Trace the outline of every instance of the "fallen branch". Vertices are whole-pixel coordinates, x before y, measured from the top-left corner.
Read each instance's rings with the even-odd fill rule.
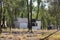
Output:
[[[39,40],[44,40],[51,36],[57,32],[60,30],[58,30],[54,32],[45,37]]]

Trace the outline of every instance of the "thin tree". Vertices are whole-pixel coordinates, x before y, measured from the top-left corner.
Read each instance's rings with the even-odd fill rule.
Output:
[[[38,7],[36,18],[36,21],[38,19],[39,9],[40,4],[41,0],[37,0],[37,5],[38,3],[37,7]]]
[[[30,25],[29,29],[31,33],[32,31],[32,0],[30,0],[30,20],[29,18],[30,22],[29,20]]]
[[[0,0],[0,34],[2,31],[1,24],[2,12],[2,0]]]
[[[30,28],[29,23],[29,9],[28,0],[26,0],[27,2],[27,7],[28,19],[28,32],[29,30],[29,26]]]

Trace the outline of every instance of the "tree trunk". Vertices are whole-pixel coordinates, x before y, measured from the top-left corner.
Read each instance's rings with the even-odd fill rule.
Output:
[[[0,0],[0,5],[1,3],[0,10],[0,33],[2,32],[1,28],[2,29],[1,27],[1,23],[2,13],[2,0]]]
[[[30,27],[29,22],[29,9],[28,0],[27,1],[27,7],[28,19],[28,32],[29,30],[29,25]]]
[[[38,19],[39,9],[39,0],[38,0],[37,4],[38,2],[38,7],[37,5],[38,8],[36,17],[36,21]]]
[[[29,28],[31,31],[32,33],[32,0],[30,0],[30,20],[29,18],[30,22],[29,20],[30,26],[30,28]]]

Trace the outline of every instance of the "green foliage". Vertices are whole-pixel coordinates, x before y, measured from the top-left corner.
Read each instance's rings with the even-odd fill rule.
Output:
[[[50,6],[49,9],[49,10],[44,9],[45,5],[44,7],[42,1],[40,0],[33,0],[33,2],[37,1],[37,6],[35,8],[33,4],[32,6],[32,18],[35,19],[37,15],[38,19],[36,20],[40,20],[44,22],[42,23],[44,26],[44,27],[50,24],[52,24],[57,25],[55,24],[60,25],[60,5],[59,7],[57,3],[56,5],[56,3]],[[3,16],[4,14],[6,18],[6,20],[9,24],[10,20],[13,20],[18,17],[23,17],[21,16],[28,18],[27,8],[27,4],[26,0],[3,0],[3,10],[2,8],[3,12]],[[30,14],[30,10],[29,8],[29,12]],[[40,4],[41,2],[42,4]],[[48,2],[49,2],[49,1],[48,0]],[[29,4],[29,6],[30,6],[30,5]],[[41,6],[40,7],[40,5],[41,5]],[[1,9],[1,8],[0,7],[0,9]]]

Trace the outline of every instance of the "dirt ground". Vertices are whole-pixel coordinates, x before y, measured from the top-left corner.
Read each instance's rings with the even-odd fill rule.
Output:
[[[7,31],[3,31],[1,35],[0,33],[0,40],[39,40],[54,32],[57,30],[33,30],[33,33],[26,32],[28,31],[26,30],[20,30],[16,29],[16,30]],[[60,40],[60,31],[54,34],[45,40]]]

